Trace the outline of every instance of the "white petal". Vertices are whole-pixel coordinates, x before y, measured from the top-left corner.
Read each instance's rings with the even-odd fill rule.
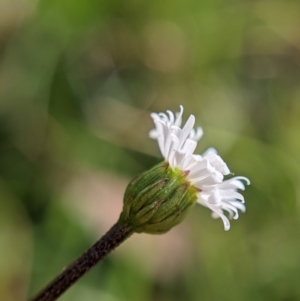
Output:
[[[198,178],[194,180],[194,185],[202,190],[203,186],[210,185],[214,185],[222,182],[222,178],[219,176],[223,176],[221,174],[216,171],[215,172],[208,175],[203,176],[203,178]]]
[[[222,196],[222,198],[227,199],[238,199],[242,201],[243,203],[244,201],[244,197],[239,193],[235,191],[229,191],[224,190],[220,191],[220,192]]]
[[[176,165],[180,167],[185,157],[185,153],[180,151],[176,151],[174,161]]]
[[[186,153],[187,156],[192,155],[197,146],[197,142],[193,140],[189,139],[187,139],[182,148],[182,151]]]
[[[195,117],[192,115],[190,115],[189,119],[187,121],[182,130],[182,135],[181,133],[180,141],[178,147],[181,148],[185,141],[188,137],[191,131],[192,130],[195,123]]]
[[[209,148],[201,155],[204,157],[210,154],[218,154],[217,150],[214,148]]]
[[[222,219],[224,226],[224,230],[227,231],[230,229],[230,223],[228,219],[222,212],[222,211],[219,210],[213,206],[212,206],[208,204],[207,207],[213,211],[215,213]]]
[[[192,156],[189,156],[185,157],[181,164],[182,171],[183,170],[189,170],[189,168],[188,168],[191,163],[194,162],[194,158]]]
[[[189,137],[191,139],[196,140],[194,141],[199,141],[202,137],[204,133],[202,128],[200,127],[196,128],[198,129],[193,129],[190,134]]]
[[[243,190],[245,189],[245,185],[243,184],[244,183],[238,180],[234,180],[234,178],[232,179],[227,180],[220,184],[219,188],[222,189],[233,189],[231,190],[239,189]]]
[[[213,204],[217,204],[221,202],[221,197],[219,192],[217,191],[219,190],[215,190],[208,198],[208,203]]]
[[[208,154],[203,157],[209,160],[210,164],[213,166],[219,171],[223,174],[226,175],[230,173],[230,171],[226,164],[220,156],[212,152]]]
[[[246,210],[246,208],[244,204],[239,201],[229,201],[229,203],[236,207],[238,209],[242,211],[243,212],[247,211]]]
[[[192,178],[195,178],[200,177],[205,174],[209,174],[215,171],[215,169],[207,160],[203,160],[203,161],[193,165],[191,169],[190,168],[190,172],[189,176]]]
[[[180,112],[176,114],[176,119],[174,125],[179,127],[181,126],[182,118],[183,111],[183,107],[184,106],[180,105]]]
[[[174,118],[175,120],[174,116],[173,111],[172,113],[169,109],[167,112],[169,116],[169,121],[172,126],[174,123]]]
[[[236,207],[228,202],[224,202],[223,200],[222,209],[227,211],[231,215],[231,219],[232,217],[235,219],[239,218],[238,217],[238,212]],[[232,215],[233,211],[235,214],[233,217]]]
[[[178,142],[178,138],[174,135],[172,135],[171,138],[171,142],[169,151],[167,155],[167,159],[171,166],[172,167],[174,168],[175,167],[175,163],[174,158],[176,153]]]

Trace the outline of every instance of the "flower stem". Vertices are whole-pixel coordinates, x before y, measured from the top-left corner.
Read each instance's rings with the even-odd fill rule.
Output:
[[[29,301],[54,301],[81,277],[90,269],[94,266],[109,253],[125,240],[133,233],[132,228],[127,225],[116,223],[107,233],[90,248],[75,261],[72,263],[48,285],[42,290],[34,297]]]

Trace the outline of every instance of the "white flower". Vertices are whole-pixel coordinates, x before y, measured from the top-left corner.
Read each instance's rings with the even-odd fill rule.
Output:
[[[228,213],[230,218],[238,219],[238,210],[245,211],[244,199],[242,195],[236,191],[239,189],[244,190],[243,180],[250,185],[250,181],[245,177],[234,177],[228,180],[223,181],[225,175],[231,174],[229,168],[219,155],[215,149],[211,148],[201,155],[195,155],[194,152],[197,146],[197,142],[203,135],[203,131],[201,127],[194,129],[195,118],[192,114],[181,129],[183,109],[180,105],[180,112],[174,115],[172,111],[167,111],[167,114],[163,113],[152,113],[151,116],[154,122],[156,128],[150,131],[149,136],[158,141],[159,148],[164,158],[173,169],[177,168],[185,172],[189,181],[199,190],[197,202],[202,205],[212,210],[212,216],[215,218],[220,217],[223,221],[225,230],[229,230],[230,226],[229,221],[224,212]]]

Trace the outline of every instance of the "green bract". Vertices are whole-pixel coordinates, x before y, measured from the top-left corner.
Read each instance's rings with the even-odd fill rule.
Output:
[[[178,169],[172,169],[167,162],[162,162],[146,172],[131,181],[125,192],[123,210],[120,216],[119,222],[129,224],[135,232],[141,233],[142,232],[154,234],[164,233],[168,231],[183,220],[189,210],[195,203],[197,199],[197,189],[189,183],[184,172]]]

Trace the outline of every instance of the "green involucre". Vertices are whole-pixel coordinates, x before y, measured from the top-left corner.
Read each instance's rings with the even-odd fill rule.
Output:
[[[189,182],[184,173],[180,170],[171,168],[167,162],[162,162],[146,172],[131,181],[125,192],[123,210],[120,216],[119,222],[128,224],[133,227],[134,231],[139,233],[143,232],[147,233],[156,234],[164,233],[168,231],[183,220],[191,207],[195,204],[197,197],[197,190]]]

